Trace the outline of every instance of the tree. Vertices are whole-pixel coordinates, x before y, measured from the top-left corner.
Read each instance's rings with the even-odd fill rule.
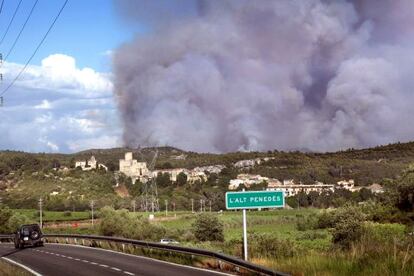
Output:
[[[8,226],[8,222],[11,216],[13,215],[11,210],[7,207],[1,207],[0,205],[0,233],[4,234],[8,234],[9,232]]]
[[[193,232],[195,237],[200,241],[224,241],[223,224],[219,220],[217,216],[212,214],[206,213],[198,215],[195,221],[192,226]]]
[[[184,172],[180,172],[177,176],[177,178],[176,182],[177,186],[184,186],[187,182],[187,176]]]
[[[157,177],[156,178],[156,182],[158,187],[167,187],[171,185],[170,174],[168,173],[158,173]]]
[[[397,194],[397,198],[396,207],[397,207],[401,210],[406,212],[410,212],[414,211],[414,167],[412,164],[407,171],[404,172],[402,177],[397,181],[397,186],[396,190]]]

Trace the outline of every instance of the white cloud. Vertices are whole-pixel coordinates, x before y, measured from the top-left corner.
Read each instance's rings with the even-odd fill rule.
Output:
[[[0,124],[0,150],[10,149],[37,152],[72,152],[93,147],[98,148],[120,146],[121,129],[119,125],[117,113],[111,93],[112,85],[108,74],[97,72],[89,68],[77,69],[75,59],[69,56],[57,54],[49,56],[43,60],[40,66],[34,65],[29,66],[27,70],[5,96],[5,104],[0,110],[1,117]],[[5,76],[15,76],[23,66],[21,64],[7,63],[4,69]]]
[[[28,66],[25,71],[18,80],[15,85],[27,88],[44,89],[52,89],[60,91],[76,93],[88,97],[110,96],[113,87],[109,74],[100,73],[90,68],[77,68],[75,58],[62,54],[52,54],[41,61],[41,66],[33,65]],[[4,66],[4,77],[5,83],[12,80],[20,71],[23,65],[6,62]]]
[[[51,109],[52,107],[49,101],[47,100],[43,100],[41,104],[36,105],[34,108],[37,109]]]

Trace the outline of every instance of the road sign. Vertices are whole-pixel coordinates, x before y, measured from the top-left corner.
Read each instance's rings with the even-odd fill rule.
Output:
[[[284,193],[283,191],[250,191],[246,192],[226,192],[226,209],[248,209],[267,208],[271,208],[284,207],[285,204]]]

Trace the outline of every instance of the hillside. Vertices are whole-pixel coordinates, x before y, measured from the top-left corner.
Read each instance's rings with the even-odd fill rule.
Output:
[[[165,199],[174,200],[178,203],[177,208],[191,208],[190,199],[213,198],[220,202],[227,187],[229,180],[241,172],[247,172],[280,179],[293,179],[307,183],[318,181],[326,183],[334,183],[343,179],[355,179],[356,184],[362,186],[374,183],[386,183],[397,177],[410,163],[414,163],[414,142],[393,144],[366,149],[356,150],[352,149],[338,152],[323,153],[286,152],[280,151],[258,152],[240,152],[221,154],[214,154],[187,152],[171,147],[163,147],[157,148],[159,156],[156,163],[156,168],[169,168],[178,167],[193,168],[197,166],[220,164],[226,165],[227,169],[217,176],[210,176],[209,181],[190,186],[179,187],[174,184],[159,185],[159,191],[161,202]],[[58,154],[30,153],[7,151],[0,152],[0,197],[10,205],[31,208],[36,206],[39,197],[47,198],[48,209],[62,209],[75,207],[79,209],[88,208],[89,200],[97,200],[103,205],[107,204],[129,207],[131,198],[123,198],[118,195],[112,186],[116,183],[114,171],[118,170],[118,163],[126,151],[134,151],[134,158],[149,162],[154,155],[155,148],[144,148],[139,151],[125,148],[116,148],[112,149],[94,149],[72,154]],[[54,168],[73,167],[76,160],[88,159],[92,154],[98,161],[108,166],[109,172],[100,171],[84,172],[77,170],[54,170]],[[270,157],[267,161],[252,167],[240,168],[233,167],[234,162],[245,160]],[[142,187],[135,186],[130,192],[135,196],[139,196],[142,191]]]

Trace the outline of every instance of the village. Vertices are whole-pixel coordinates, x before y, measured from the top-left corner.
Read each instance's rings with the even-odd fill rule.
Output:
[[[245,173],[239,173],[235,179],[231,179],[228,185],[228,190],[239,190],[243,188],[250,189],[259,184],[261,188],[270,191],[283,191],[287,197],[296,195],[302,192],[308,194],[312,192],[320,193],[328,191],[332,192],[336,189],[344,189],[353,192],[359,191],[362,187],[357,185],[353,179],[346,179],[333,183],[328,184],[317,181],[312,184],[304,184],[293,179],[283,179],[283,180]],[[160,174],[168,174],[171,182],[176,182],[178,175],[182,174],[186,175],[187,183],[194,183],[197,181],[203,182],[207,181],[208,174],[214,173],[218,174],[226,167],[223,165],[215,165],[198,167],[191,169],[182,168],[164,169],[154,169],[152,170],[148,167],[147,162],[140,162],[133,158],[133,152],[126,152],[124,159],[119,159],[119,170],[117,174],[121,173],[131,178],[133,184],[137,182],[145,183],[155,178]],[[100,169],[109,170],[104,164],[98,163],[93,155],[89,160],[76,161],[75,168],[79,167],[84,171],[88,171],[94,169]],[[241,170],[249,168],[271,159],[270,157],[247,160],[241,160],[233,164],[234,167]],[[377,183],[364,187],[375,194],[384,192],[383,187]]]

